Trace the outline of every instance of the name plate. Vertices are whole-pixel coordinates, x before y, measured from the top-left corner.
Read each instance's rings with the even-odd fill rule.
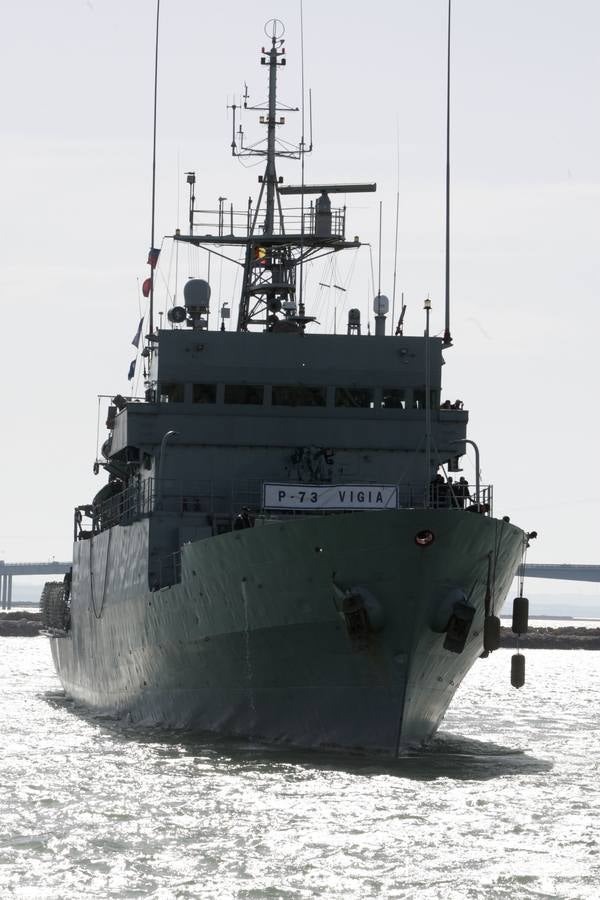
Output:
[[[398,489],[396,485],[366,485],[356,484],[334,485],[322,485],[278,483],[263,483],[263,508],[268,509],[283,509],[287,510],[304,509],[340,509],[396,509],[398,504]]]

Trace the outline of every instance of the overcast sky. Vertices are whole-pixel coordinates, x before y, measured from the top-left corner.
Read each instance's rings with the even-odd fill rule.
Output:
[[[600,330],[600,128],[598,115],[600,4],[594,0],[454,0],[452,103],[452,348],[446,355],[444,397],[463,399],[470,413],[470,436],[481,448],[483,479],[495,484],[495,511],[540,534],[530,561],[600,563],[599,530],[597,347]],[[0,466],[0,559],[70,558],[73,506],[89,501],[102,483],[91,474],[96,450],[97,394],[130,391],[127,378],[149,246],[154,3],[147,0],[25,0],[4,5],[0,47],[0,200],[1,368],[4,402]],[[373,243],[376,264],[378,202],[383,201],[382,290],[392,293],[396,190],[400,197],[397,290],[405,292],[407,333],[423,332],[422,299],[431,295],[434,332],[443,331],[444,164],[446,0],[304,1],[306,86],[313,89],[314,153],[307,161],[306,180],[377,181],[378,194],[349,196],[348,233]],[[265,21],[275,15],[286,23],[288,67],[280,72],[280,98],[291,105],[301,104],[299,2],[162,0],[159,95],[157,229],[161,237],[186,224],[185,171],[196,170],[198,206],[213,209],[220,194],[242,209],[256,189],[257,168],[245,168],[230,156],[231,120],[225,107],[247,82],[252,103],[266,97],[266,71],[259,63]],[[307,304],[325,324],[333,318],[318,282],[332,280],[347,287],[338,315],[357,305],[367,318],[371,297],[369,250],[338,259],[335,273],[323,267],[308,273]],[[213,297],[234,298],[233,276],[217,267],[212,273]],[[179,259],[180,278],[205,273],[205,260],[186,251]],[[300,116],[289,115],[284,137],[293,141],[300,135]],[[255,117],[245,115],[249,140],[262,136]],[[288,163],[279,170],[287,182],[299,181],[299,171]],[[165,277],[175,265],[167,242],[161,265]]]

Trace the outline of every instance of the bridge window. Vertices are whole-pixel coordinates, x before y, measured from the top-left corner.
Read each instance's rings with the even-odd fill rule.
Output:
[[[412,407],[415,409],[425,409],[426,391],[422,389],[413,391],[413,400]],[[430,409],[436,409],[439,407],[439,392],[436,390],[430,390]]]
[[[182,403],[184,400],[184,385],[177,383],[166,383],[160,385],[160,401],[164,403],[168,402],[171,403]]]
[[[274,385],[272,389],[272,405],[289,406],[318,406],[322,407],[326,405],[326,388],[321,386],[297,385]]]
[[[385,388],[384,386],[382,393],[382,407],[386,408],[401,409],[406,409],[408,400],[406,389],[390,388]]]
[[[214,404],[216,401],[216,384],[192,384],[192,403],[210,403]]]
[[[226,404],[248,404],[259,405],[263,404],[264,388],[262,385],[225,385],[225,390],[224,399]]]
[[[335,407],[373,408],[373,389],[369,388],[343,387],[337,387],[335,390]]]

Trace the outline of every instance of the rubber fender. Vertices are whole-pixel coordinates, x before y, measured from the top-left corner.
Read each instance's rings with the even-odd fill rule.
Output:
[[[371,631],[368,614],[361,599],[349,593],[342,601],[340,611],[342,617],[345,623],[348,634],[351,639],[361,642],[368,638]]]
[[[528,622],[529,602],[527,598],[520,596],[513,599],[513,607],[512,630],[514,634],[525,634],[528,630]]]
[[[442,601],[436,604],[430,624],[431,629],[436,633],[441,634],[446,632],[456,603],[462,603],[468,606],[465,591],[461,588],[454,588],[447,593]]]
[[[484,625],[484,650],[491,652],[497,650],[500,646],[500,631],[501,625],[499,616],[491,615],[485,618]]]
[[[381,604],[368,589],[359,586],[355,586],[345,590],[333,581],[334,600],[335,606],[339,614],[348,622],[350,617],[354,616],[357,620],[361,616],[368,626],[368,632],[378,632],[383,628],[385,620],[383,608]]]
[[[514,688],[518,689],[524,686],[525,682],[525,656],[522,654],[514,654],[511,658],[511,684]]]
[[[384,611],[382,605],[369,590],[360,586],[350,588],[349,595],[362,605],[366,612],[369,624],[370,631],[375,632],[381,631],[385,623]]]
[[[475,607],[461,601],[455,604],[447,627],[445,640],[443,645],[445,649],[455,653],[461,653],[464,649],[471,627],[475,613]]]

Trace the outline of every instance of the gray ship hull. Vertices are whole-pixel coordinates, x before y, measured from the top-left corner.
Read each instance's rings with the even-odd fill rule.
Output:
[[[150,592],[147,579],[148,520],[113,528],[75,546],[72,599],[72,627],[67,637],[51,639],[53,658],[66,693],[80,704],[141,724],[203,731],[307,747],[337,747],[395,754],[400,747],[427,739],[435,732],[462,678],[481,653],[486,590],[491,587],[496,614],[500,610],[521,557],[523,532],[510,524],[470,512],[451,509],[409,510],[291,518],[184,544],[181,556],[181,583]],[[444,649],[445,628],[455,599],[461,591],[476,611],[461,653]],[[371,628],[368,635],[352,634],[339,603],[345,592],[357,590],[369,599]],[[416,545],[415,534],[429,528],[436,539],[427,547]]]

